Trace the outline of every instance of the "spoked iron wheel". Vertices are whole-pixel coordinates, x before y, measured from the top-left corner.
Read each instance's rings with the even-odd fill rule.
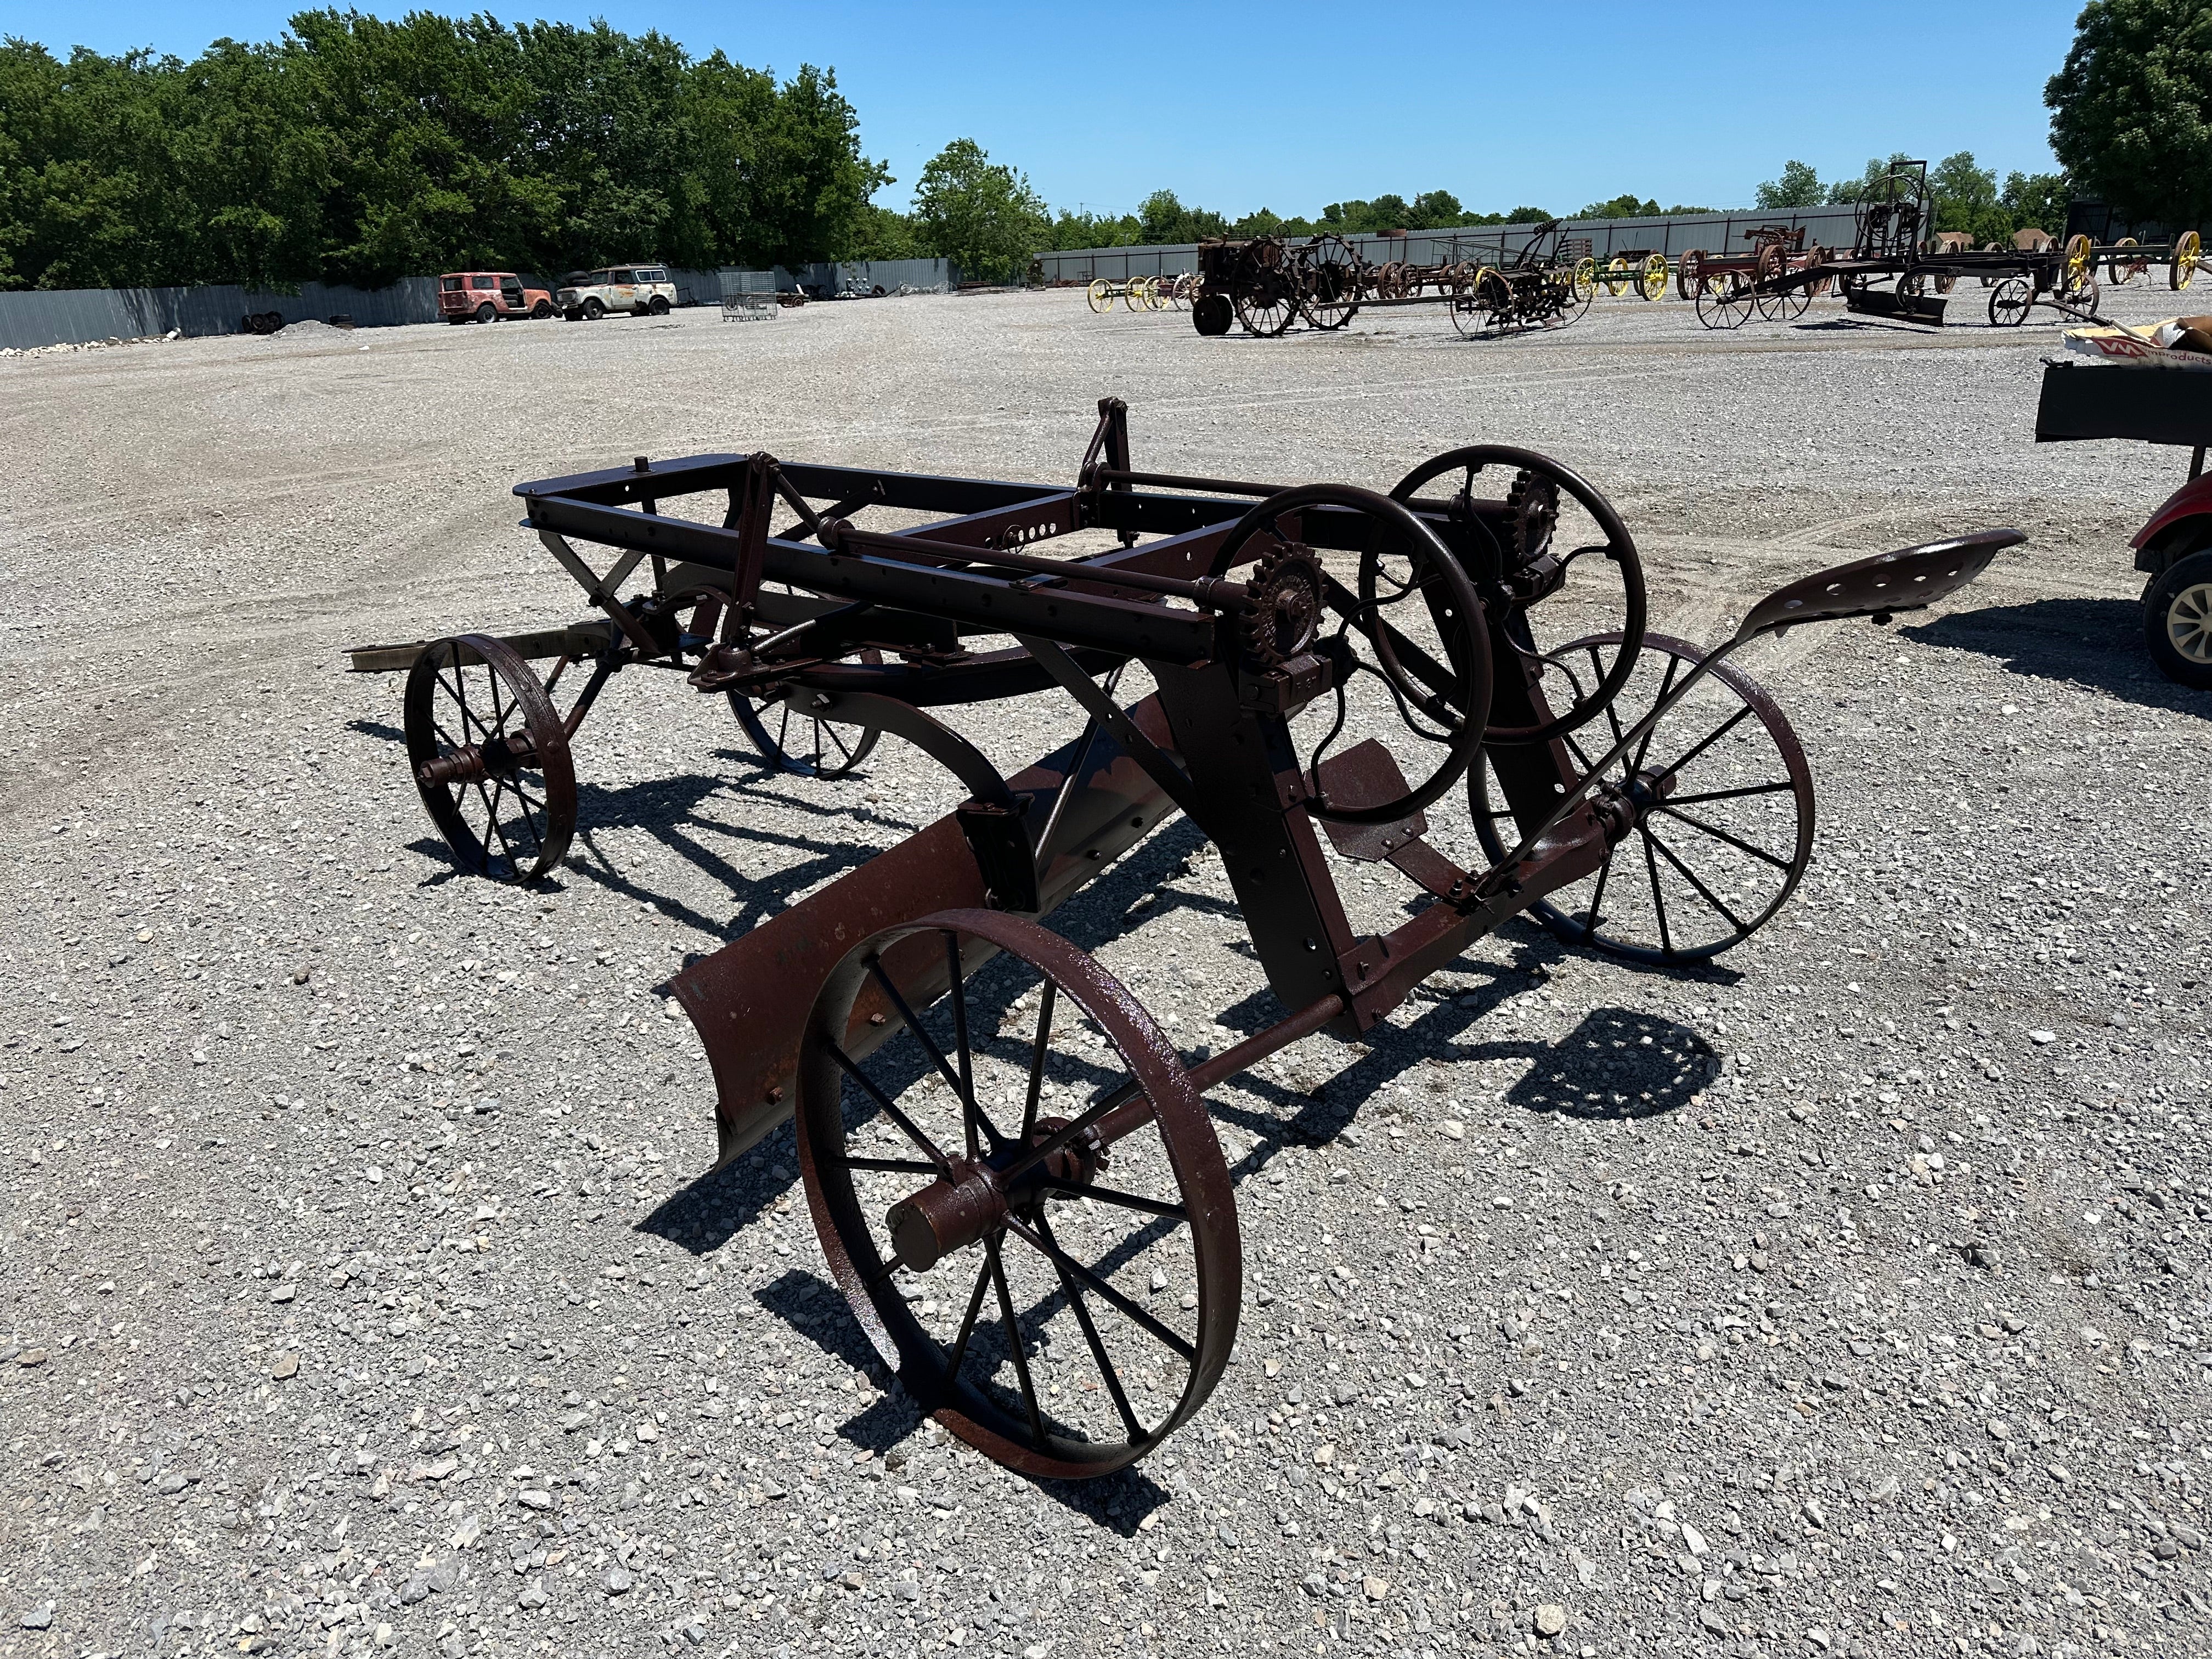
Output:
[[[1295,284],[1290,275],[1278,267],[1255,264],[1245,275],[1236,298],[1236,314],[1248,332],[1263,337],[1275,337],[1285,331],[1297,313],[1297,298]]]
[[[1299,307],[1309,325],[1330,331],[1346,326],[1358,312],[1360,292],[1360,274],[1358,262],[1348,245],[1334,236],[1322,236],[1299,250],[1296,269],[1299,284]]]
[[[1752,295],[1738,273],[1733,270],[1705,273],[1698,289],[1695,305],[1701,325],[1711,330],[1731,330],[1741,325],[1750,316],[1753,307]]]
[[[804,777],[836,780],[854,773],[865,763],[881,735],[879,727],[842,725],[805,713],[803,692],[797,708],[788,700],[763,702],[733,690],[726,694],[732,711],[758,756],[773,769]],[[880,653],[863,653],[860,661],[880,662]]]
[[[1763,690],[1732,664],[1715,667],[1611,772],[1605,782],[1635,823],[1596,872],[1534,906],[1534,912],[1564,942],[1656,965],[1713,957],[1749,937],[1787,902],[1809,860],[1815,824],[1810,770],[1792,728]],[[1687,642],[1647,633],[1636,679],[1618,708],[1646,710],[1681,684],[1704,653]],[[1516,824],[1486,757],[1470,776],[1470,801],[1478,836],[1492,861],[1503,857],[1551,808],[1540,801],[1529,824]],[[1558,653],[1560,665],[1585,683],[1595,678],[1612,635],[1595,635]],[[1595,747],[1568,737],[1568,750],[1580,770],[1620,738],[1633,722],[1608,706],[1609,730]]]
[[[422,802],[459,866],[471,873],[516,883],[533,881],[555,868],[566,851],[576,822],[575,779],[566,732],[537,676],[524,659],[497,639],[471,634],[431,643],[410,669],[404,698],[404,725],[410,765]]]
[[[875,937],[848,954],[817,1000],[802,1046],[796,1134],[810,1206],[830,1269],[879,1356],[945,1429],[1000,1462],[1034,1476],[1080,1478],[1109,1474],[1142,1456],[1201,1407],[1231,1352],[1241,1295],[1241,1254],[1231,1180],[1203,1103],[1167,1038],[1121,985],[1084,952],[1035,923],[990,911],[953,909]],[[975,1022],[961,971],[997,957],[976,981],[1012,998],[1006,1042],[990,1043]],[[919,1015],[893,987],[921,973],[951,990],[943,1007]],[[903,1029],[908,1038],[856,1058],[848,1032]],[[1085,1025],[1104,1038],[1103,1048],[1079,1039]]]
[[[2034,302],[2034,286],[2027,278],[2011,276],[2002,280],[1991,292],[1988,306],[1989,320],[1993,326],[2016,327],[2023,325],[2033,309]]]

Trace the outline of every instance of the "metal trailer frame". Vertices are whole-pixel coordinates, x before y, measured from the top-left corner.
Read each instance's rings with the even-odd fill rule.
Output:
[[[919,745],[957,781],[952,812],[677,975],[671,985],[713,1064],[725,1160],[793,1116],[810,1206],[832,1271],[883,1361],[953,1433],[1031,1475],[1097,1475],[1141,1457],[1200,1407],[1227,1362],[1242,1293],[1234,1192],[1202,1103],[1206,1091],[1311,1032],[1365,1033],[1476,939],[1524,913],[1581,945],[1679,966],[1739,943],[1784,903],[1810,855],[1813,795],[1802,749],[1772,701],[1727,659],[1751,641],[1801,623],[1918,609],[1961,588],[2021,534],[1996,530],[1853,562],[1780,588],[1710,653],[1646,632],[1641,562],[1628,527],[1589,481],[1534,451],[1480,444],[1434,457],[1390,493],[1142,472],[1133,466],[1126,406],[1109,398],[1072,488],[786,462],[760,452],[654,460],[520,485],[526,524],[601,615],[588,623],[500,639],[477,634],[356,653],[357,669],[404,671],[414,782],[464,867],[526,881],[558,866],[575,812],[571,739],[613,675],[633,665],[679,671],[696,690],[727,696],[771,763],[835,774],[886,731]],[[1130,993],[1042,921],[1178,811],[1217,847],[1281,1017],[1215,1055],[1186,1060]],[[1036,978],[1041,1008],[1018,1128],[975,1085],[986,1054],[965,988],[990,961]],[[948,709],[1057,689],[1083,718],[1073,739],[1009,779],[939,716]],[[1528,622],[1582,558],[1619,588],[1620,627],[1544,653]],[[1410,785],[1391,746],[1371,737],[1333,755],[1348,684],[1380,679],[1408,734],[1442,754]],[[1381,933],[1354,927],[1321,842],[1346,860],[1394,868],[1415,892],[1407,919]],[[1079,1110],[1042,1091],[1060,1003],[1079,1012],[1105,1075]],[[1464,784],[1488,865],[1463,869],[1428,842],[1424,808]],[[1604,897],[1623,848],[1650,866],[1656,937],[1632,933]],[[1153,1250],[1174,1250],[1196,1285],[1182,1311],[1146,1305],[1126,1276]],[[1678,851],[1655,830],[1738,807],[1765,813],[1777,852],[1717,828]],[[1032,1377],[1046,1326],[1098,1376],[1059,1398]],[[1756,851],[1765,897],[1714,893],[1695,870]],[[951,1259],[966,1318],[927,1325],[920,1279]],[[1710,902],[1669,931],[1662,855]],[[1054,1231],[1097,1218],[1138,1230],[1103,1256]],[[1552,542],[1565,499],[1585,509],[1601,541],[1570,550]],[[1650,709],[1631,719],[1620,702],[1639,662],[1665,669]],[[905,1032],[922,1074],[904,1083],[871,1059]],[[1698,687],[1726,716],[1701,705],[1690,738],[1655,736]],[[1115,544],[1084,557],[1042,557],[1043,544],[1079,532]],[[1053,1277],[1025,1309],[1015,1306],[1009,1264]],[[1292,722],[1335,698],[1336,726],[1316,745]],[[1114,688],[1135,661],[1158,690],[1126,708]],[[811,769],[788,749],[788,716],[816,723]],[[570,668],[588,672],[565,717],[551,697]],[[879,508],[909,517],[902,528],[861,528]],[[1703,771],[1740,741],[1758,758]],[[1130,1188],[1147,1168],[1164,1183],[1150,1197]],[[1595,879],[1579,913],[1564,890]],[[824,726],[861,735],[829,750]]]

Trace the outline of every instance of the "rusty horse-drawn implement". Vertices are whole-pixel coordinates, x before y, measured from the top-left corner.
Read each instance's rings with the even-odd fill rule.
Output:
[[[521,485],[529,526],[603,614],[589,623],[502,641],[476,634],[362,654],[360,667],[408,669],[404,718],[415,783],[461,866],[526,880],[558,863],[575,817],[571,741],[611,676],[630,665],[672,668],[732,704],[775,764],[847,771],[884,732],[915,743],[956,781],[949,814],[685,970],[672,982],[714,1068],[722,1157],[733,1158],[792,1117],[808,1200],[830,1269],[881,1358],[953,1434],[1034,1475],[1095,1476],[1139,1458],[1201,1407],[1231,1356],[1243,1289],[1235,1194],[1203,1097],[1218,1084],[1311,1033],[1364,1034],[1480,936],[1526,913],[1571,943],[1664,963],[1696,961],[1744,939],[1786,900],[1810,855],[1814,797],[1803,753],[1778,708],[1729,658],[1743,644],[1792,625],[1919,608],[1964,586],[2019,533],[1993,531],[1855,562],[1789,585],[1758,605],[1711,652],[1646,631],[1644,573],[1633,536],[1592,483],[1533,451],[1482,444],[1435,456],[1386,494],[1321,483],[1291,487],[1135,471],[1123,405],[1109,398],[1073,486],[994,483],[782,461],[759,452],[654,462]],[[1280,1014],[1211,1055],[1187,1058],[1125,987],[1043,920],[1178,812],[1217,848]],[[1081,729],[1030,768],[1006,778],[941,714],[1042,692],[1072,699]],[[1346,862],[1397,872],[1408,902],[1376,916],[1335,881]],[[565,716],[551,698],[571,669],[585,682]],[[794,754],[789,720],[817,735]]]

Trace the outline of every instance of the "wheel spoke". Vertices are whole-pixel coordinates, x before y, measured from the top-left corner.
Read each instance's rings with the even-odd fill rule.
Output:
[[[1706,884],[1676,853],[1646,828],[1648,842],[1680,872],[1707,904],[1727,920],[1740,935],[1748,934],[1752,928],[1740,918]]]
[[[1598,874],[1588,910],[1588,928],[1592,933],[1595,933],[1602,918],[1601,905],[1602,897],[1620,844],[1617,841],[1609,847]]]
[[[1072,1197],[1089,1198],[1188,1224],[1189,1218],[1188,1210],[1182,1205],[1166,1202],[1100,1187],[1055,1180],[1043,1182],[1046,1190],[1058,1192]]]
[[[880,957],[875,957],[867,964],[871,974],[891,1001],[908,1030],[915,1035],[957,1098],[965,1103],[970,1094],[960,1077],[909,1007],[900,992],[882,968]],[[955,977],[956,994],[959,981]]]
[[[1142,1328],[1189,1363],[1195,1363],[1197,1351],[1194,1346],[1093,1270],[1039,1236],[1018,1218],[1009,1217],[1006,1228],[1057,1264],[1064,1267],[1094,1289]]]
[[[1638,830],[1645,847],[1645,858],[1657,921],[1662,953],[1670,957],[1674,954],[1654,847],[1656,843],[1646,826],[1638,823]]]
[[[972,1052],[957,933],[946,928],[945,936],[958,1065],[957,1087],[963,1109],[963,1127],[969,1158],[979,1156],[975,1131],[980,1125],[996,1151],[1007,1143],[981,1104],[975,1091]]]
[[[956,1343],[946,1365],[947,1379],[957,1382],[981,1307],[985,1290],[989,1281],[991,1261],[988,1257],[978,1272]]]
[[[1745,704],[1689,750],[1654,776],[1651,781],[1654,786],[1675,775],[1752,714],[1751,706]],[[1634,770],[1641,769],[1642,757],[1639,754]]]
[[[1133,1441],[1146,1439],[1147,1432],[1129,1403],[1117,1372],[1107,1353],[1079,1287],[1064,1266],[1055,1260],[1053,1265],[1064,1292],[1080,1327],[1104,1385]],[[1036,1224],[1042,1236],[1057,1249],[1058,1243],[1045,1217],[1040,1212]]]
[[[1054,1008],[1057,985],[1048,978],[1042,981],[1038,1021],[1029,1075],[1024,1109],[1019,1139],[1026,1144],[1034,1132],[1037,1118],[1045,1059],[1048,1052],[1050,1028]]]
[[[987,1235],[984,1241],[988,1266],[994,1285],[1024,1404],[1036,1443],[1042,1444],[1046,1437],[1028,1363],[1024,1343],[1004,1268],[999,1235]]]
[[[929,1158],[935,1172],[949,1180],[951,1173],[950,1160],[880,1087],[857,1066],[834,1041],[826,1043],[829,1053],[842,1071],[855,1081],[914,1145]]]
[[[1796,789],[1795,782],[1787,780],[1735,788],[1715,790],[1685,795],[1678,794],[1668,796],[1666,805],[1677,809],[1682,805],[1756,796]]]
[[[1741,839],[1732,833],[1677,809],[1669,803],[1661,802],[1657,810],[1753,857],[1779,869],[1788,870],[1790,861]]]
[[[1133,1079],[1130,1079],[1105,1096],[1044,1141],[1034,1146],[999,1173],[1001,1183],[1009,1182],[1068,1146],[1084,1132],[1141,1091]]]
[[[1660,689],[1651,705],[1656,709],[1663,706],[1674,684],[1675,677],[1683,659],[1669,654]],[[1655,721],[1650,728],[1647,730],[1626,771],[1632,775],[1641,769],[1661,721]]]

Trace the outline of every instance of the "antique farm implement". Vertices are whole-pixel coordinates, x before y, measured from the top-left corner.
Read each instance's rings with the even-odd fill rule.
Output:
[[[1796,624],[1919,608],[1962,587],[2019,533],[1992,531],[1848,563],[1781,588],[1711,652],[1646,631],[1644,568],[1631,531],[1591,483],[1537,453],[1484,443],[1436,455],[1386,493],[1324,483],[1285,486],[1137,471],[1123,404],[1109,398],[1073,485],[994,483],[717,453],[522,484],[527,525],[600,612],[590,622],[501,640],[477,634],[362,653],[362,668],[406,668],[405,726],[414,782],[460,866],[518,880],[552,870],[575,822],[574,739],[611,676],[629,666],[667,668],[730,705],[771,763],[826,774],[850,769],[884,733],[913,743],[951,776],[947,815],[681,973],[672,984],[713,1063],[726,1159],[795,1116],[797,1158],[829,1266],[881,1358],[952,1433],[1033,1475],[1098,1475],[1141,1457],[1203,1405],[1230,1357],[1243,1290],[1235,1193],[1203,1099],[1214,1086],[1311,1033],[1364,1034],[1476,939],[1526,913],[1573,944],[1668,964],[1705,958],[1747,938],[1787,899],[1810,856],[1814,793],[1801,746],[1775,703],[1729,659],[1742,645]],[[1126,987],[1044,919],[1178,814],[1218,849],[1273,999],[1224,1013],[1243,1033],[1218,1054],[1187,1059]],[[1031,768],[1005,777],[951,721],[952,712],[1035,693],[1069,698],[1080,728]],[[1338,888],[1344,866],[1396,872],[1407,903],[1378,915]],[[553,700],[571,675],[582,681],[565,714]]]
[[[1697,300],[1699,318],[1709,329],[1737,328],[1753,315],[1775,321],[1802,314],[1814,294],[1838,285],[1850,312],[1932,325],[1943,324],[1949,295],[1961,279],[1974,278],[1990,289],[1986,314],[1993,326],[2020,326],[2039,306],[2078,319],[2093,314],[2099,297],[2096,273],[2100,261],[2128,274],[2163,255],[2174,288],[2185,288],[2196,268],[2199,251],[2192,233],[2168,248],[2102,247],[2083,234],[2057,245],[2045,237],[2022,235],[2012,247],[1970,248],[1961,235],[1934,230],[1935,207],[1924,161],[1894,163],[1858,204],[1854,246],[1849,252],[1796,249],[1770,236],[1747,256],[1685,255],[1684,290]]]
[[[1297,244],[1279,237],[1206,242],[1200,246],[1200,295],[1193,305],[1194,325],[1201,335],[1226,335],[1233,322],[1263,337],[1280,335],[1297,319],[1318,331],[1340,330],[1361,310],[1443,304],[1461,332],[1468,335],[1571,323],[1592,301],[1599,278],[1589,239],[1568,236],[1555,220],[1535,227],[1518,247],[1509,251],[1501,239],[1449,238],[1443,258],[1427,264],[1403,258],[1373,264],[1339,237],[1324,234]],[[1650,271],[1641,265],[1625,270],[1624,280],[1649,285]]]

